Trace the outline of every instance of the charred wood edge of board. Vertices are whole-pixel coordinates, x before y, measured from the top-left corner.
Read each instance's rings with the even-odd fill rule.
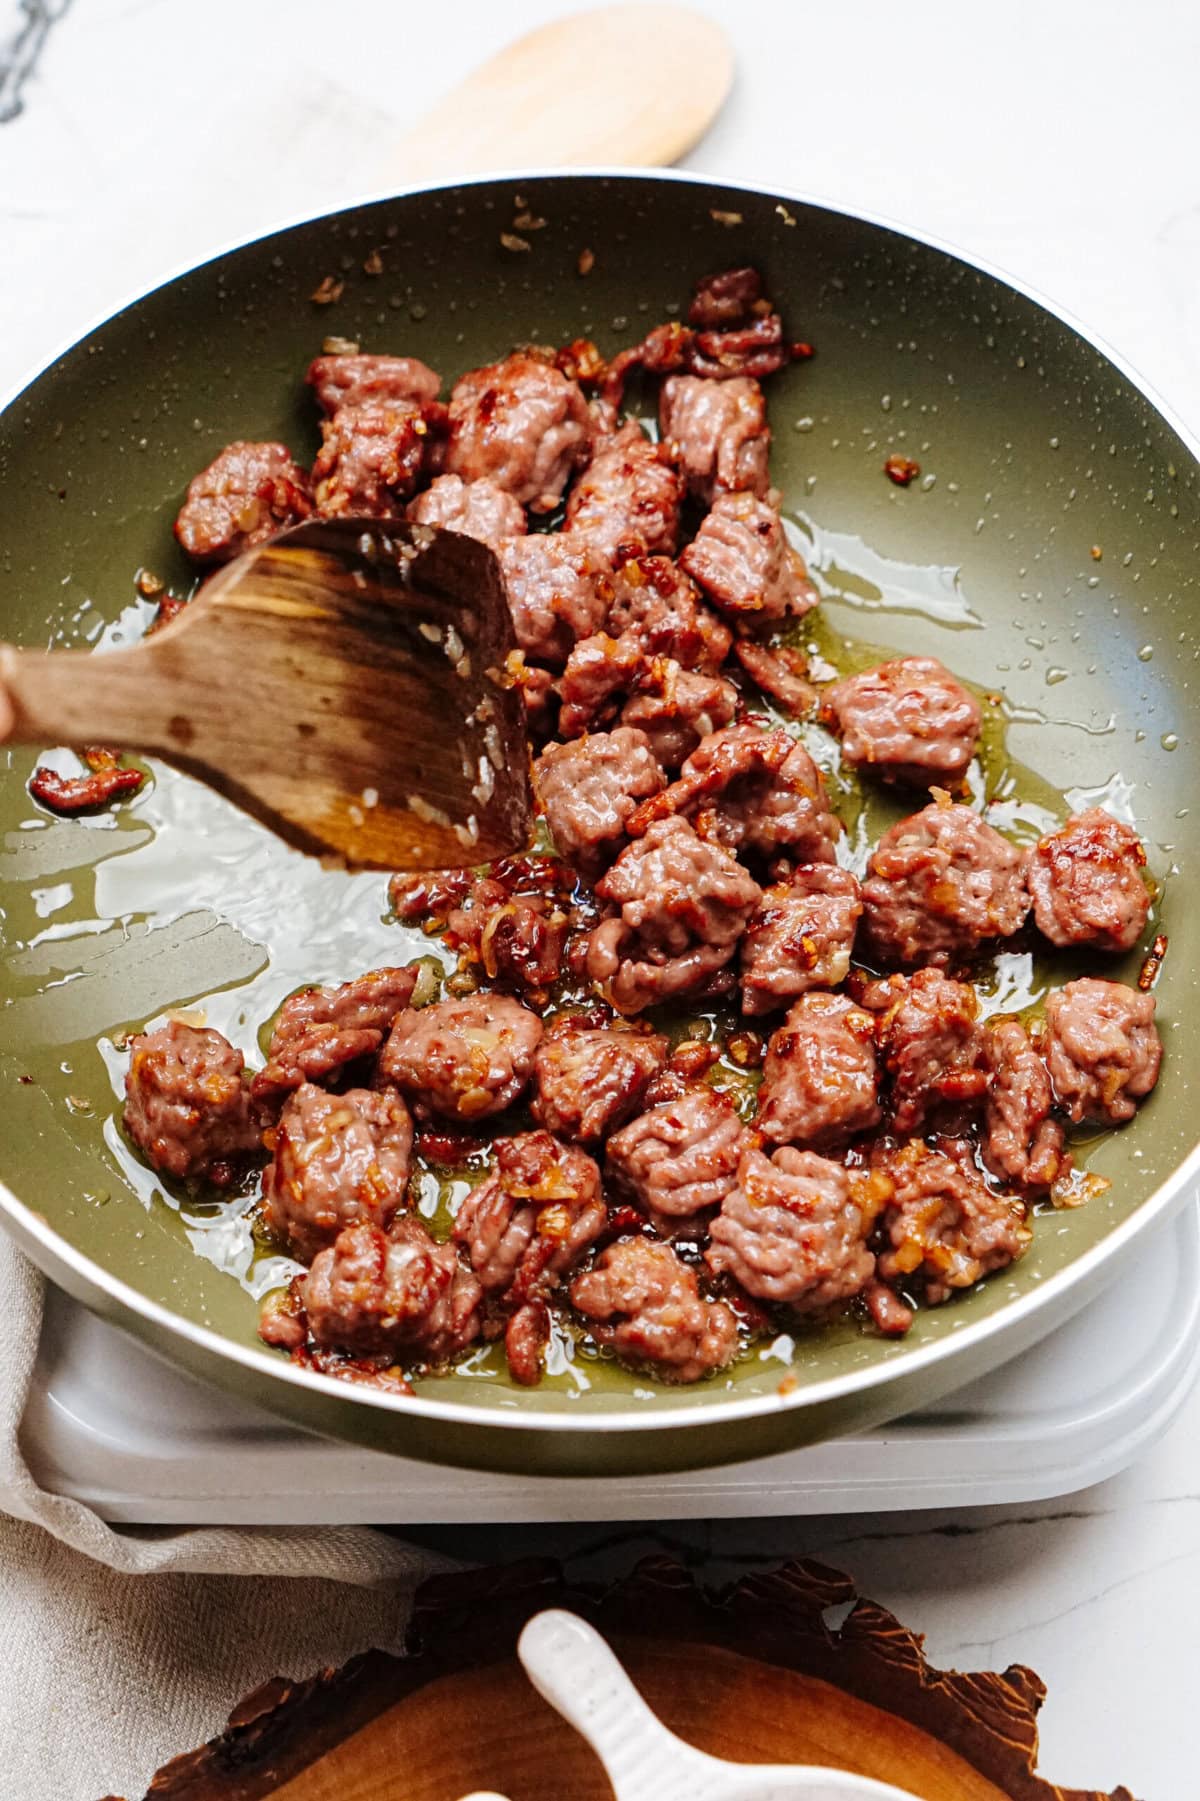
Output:
[[[205,1746],[174,1759],[155,1776],[144,1801],[260,1801],[393,1705],[440,1677],[510,1658],[523,1622],[546,1606],[571,1607],[608,1634],[652,1637],[707,1644],[783,1669],[824,1680],[910,1723],[956,1753],[1015,1801],[1135,1801],[1124,1786],[1110,1793],[1056,1787],[1036,1774],[1037,1715],[1047,1690],[1035,1672],[1016,1664],[1002,1673],[958,1673],[935,1670],[924,1657],[922,1640],[876,1603],[858,1597],[851,1579],[814,1561],[792,1562],[770,1572],[752,1574],[723,1589],[704,1589],[684,1565],[657,1555],[609,1587],[572,1582],[554,1560],[535,1560],[431,1578],[417,1590],[403,1658],[373,1650],[300,1683],[274,1677],[236,1705],[225,1731]],[[850,1604],[851,1611],[838,1629],[826,1625],[824,1611]]]

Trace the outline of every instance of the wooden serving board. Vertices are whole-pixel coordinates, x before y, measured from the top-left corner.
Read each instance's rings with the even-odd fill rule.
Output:
[[[144,1801],[455,1801],[473,1789],[495,1789],[515,1801],[611,1801],[611,1791],[594,1755],[533,1691],[512,1652],[523,1622],[545,1606],[566,1606],[588,1617],[613,1642],[637,1685],[670,1728],[706,1751],[741,1762],[818,1762],[887,1780],[928,1801],[1135,1801],[1127,1789],[1101,1792],[1056,1786],[1036,1773],[1037,1715],[1046,1690],[1037,1675],[1020,1665],[1001,1673],[945,1674],[927,1664],[919,1638],[874,1603],[858,1598],[848,1578],[815,1563],[791,1564],[718,1592],[703,1591],[682,1565],[657,1557],[608,1590],[570,1585],[557,1564],[532,1563],[435,1579],[419,1590],[405,1659],[374,1652],[299,1684],[276,1679],[239,1704],[222,1736],[164,1767]],[[839,1628],[826,1623],[828,1611],[851,1607]]]

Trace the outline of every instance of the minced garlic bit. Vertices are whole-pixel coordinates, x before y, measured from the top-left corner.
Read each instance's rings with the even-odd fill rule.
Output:
[[[472,795],[481,807],[487,807],[495,791],[495,777],[491,763],[486,756],[480,756],[479,761],[479,780],[471,789]]]
[[[379,791],[373,787],[368,787],[363,789],[361,796],[363,806],[369,810],[375,808],[379,801]]]
[[[547,219],[535,215],[527,209],[517,214],[512,221],[514,229],[521,231],[536,231],[545,228]]]
[[[500,244],[507,250],[515,253],[528,252],[531,248],[529,241],[512,232],[500,232],[499,237]]]
[[[429,803],[417,794],[407,794],[406,803],[409,810],[425,822],[449,828],[452,823],[448,815],[441,809]]]
[[[436,967],[429,962],[423,960],[418,965],[419,973],[408,1004],[415,1009],[429,1004],[437,998],[440,990],[440,974]]]
[[[418,629],[421,635],[429,641],[438,645],[442,645],[442,635],[441,628],[428,622],[419,622]]]
[[[326,275],[321,281],[310,297],[313,303],[319,305],[329,305],[339,301],[344,291],[345,281],[332,275]]]
[[[778,203],[775,209],[777,215],[781,217],[785,225],[793,228],[796,224],[796,218],[783,203]]]
[[[1057,1178],[1051,1189],[1051,1199],[1054,1206],[1059,1209],[1070,1210],[1086,1204],[1091,1200],[1096,1199],[1111,1187],[1111,1180],[1086,1169],[1072,1168],[1068,1173]]]
[[[373,249],[362,264],[363,272],[369,277],[379,277],[383,272],[383,261],[378,249]]]
[[[735,227],[743,223],[743,213],[710,208],[710,216],[714,223],[727,228]]]
[[[594,268],[596,259],[594,251],[589,248],[584,248],[579,254],[577,261],[577,273],[581,276],[588,276]]]
[[[322,353],[328,355],[357,355],[360,350],[360,344],[357,340],[337,335],[329,335],[322,341]]]

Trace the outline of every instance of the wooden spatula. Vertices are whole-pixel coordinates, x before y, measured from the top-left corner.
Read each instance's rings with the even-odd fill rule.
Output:
[[[513,634],[498,565],[485,545],[459,534],[400,522],[343,519],[303,524],[228,564],[174,621],[133,648],[105,653],[21,651],[0,645],[0,739],[77,748],[105,742],[157,755],[216,787],[302,849],[368,868],[439,868],[474,864],[525,846],[531,818],[523,702],[505,672]]]
[[[497,566],[484,546],[450,533],[416,537],[406,525],[343,521],[307,524],[238,560],[208,582],[200,600],[143,645],[94,658],[85,652],[29,653],[0,645],[0,739],[80,748],[104,742],[157,755],[212,784],[303,849],[339,857],[353,866],[409,869],[470,865],[524,846],[531,818],[522,703],[500,678],[513,641]],[[405,182],[519,162],[652,164],[672,161],[698,140],[719,110],[732,81],[733,55],[720,27],[685,5],[620,3],[578,13],[533,31],[474,72],[421,119],[397,148],[395,168]]]
[[[409,184],[445,175],[539,166],[666,165],[685,154],[705,134],[730,91],[734,70],[733,50],[721,26],[689,5],[634,2],[589,8],[546,22],[495,54],[420,117],[395,147],[391,166],[396,178]]]

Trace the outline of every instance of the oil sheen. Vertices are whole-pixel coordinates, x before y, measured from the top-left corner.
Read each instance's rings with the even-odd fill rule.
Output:
[[[0,1066],[62,1095],[72,1134],[93,1144],[100,1138],[112,1178],[90,1202],[166,1215],[196,1253],[246,1290],[249,1307],[299,1268],[264,1238],[255,1218],[257,1174],[233,1195],[200,1196],[152,1172],[135,1154],[121,1127],[126,1035],[173,1012],[221,1031],[257,1065],[278,1008],[291,992],[313,982],[338,983],[377,965],[426,958],[440,971],[454,967],[438,938],[396,924],[388,914],[384,876],[330,871],[290,848],[215,792],[164,765],[153,764],[145,788],[131,803],[92,818],[49,820],[30,801],[28,818],[0,853],[0,928],[7,1003],[0,1011]],[[897,563],[847,534],[824,533],[808,515],[793,513],[787,523],[821,593],[822,604],[794,630],[820,681],[908,652],[906,624],[916,617],[945,637],[938,653],[952,670],[963,635],[985,630],[982,607],[964,593],[958,570]],[[1008,732],[1015,719],[1001,690],[976,687],[985,719],[980,753],[968,776],[968,800],[1014,841],[1029,844],[1080,807],[1099,802],[1129,818],[1131,792],[1116,770],[1096,789],[1064,792],[1009,754]],[[833,805],[845,823],[840,859],[860,874],[882,831],[923,802],[865,783],[841,763],[837,740],[820,725],[779,719],[802,739],[825,775]],[[983,1013],[1036,1014],[1048,987],[1083,972],[1083,959],[1022,949],[997,954],[978,980]],[[648,1398],[654,1391],[558,1321],[547,1354],[546,1386],[569,1393],[599,1389]],[[483,1167],[448,1172],[417,1162],[411,1201],[440,1237]],[[813,1332],[845,1338],[864,1329],[850,1317],[749,1347],[744,1357],[800,1368]],[[503,1351],[490,1345],[474,1352],[450,1375],[421,1381],[444,1394],[457,1376],[506,1385]],[[736,1014],[712,1008],[655,1020],[674,1037],[723,1035],[736,1029]],[[723,1056],[709,1076],[751,1116],[758,1076]],[[140,603],[122,613],[103,634],[110,641],[139,636],[150,610]],[[69,753],[56,753],[58,767],[71,769]],[[13,774],[29,772],[13,752]]]

